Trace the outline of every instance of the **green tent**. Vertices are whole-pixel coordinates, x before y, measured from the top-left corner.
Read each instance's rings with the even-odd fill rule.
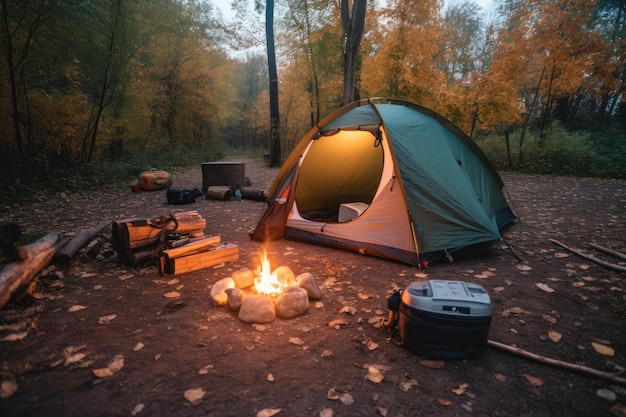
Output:
[[[414,265],[426,266],[440,256],[471,245],[500,239],[500,229],[516,220],[502,193],[502,180],[492,165],[473,141],[449,120],[434,112],[414,103],[393,99],[376,98],[355,102],[336,111],[310,130],[297,145],[285,162],[268,194],[269,206],[251,235],[253,239],[263,241],[284,237],[390,259]]]

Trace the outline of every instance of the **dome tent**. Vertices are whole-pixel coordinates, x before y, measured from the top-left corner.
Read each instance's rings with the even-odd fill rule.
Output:
[[[475,143],[452,122],[431,110],[410,102],[395,99],[377,98],[350,103],[328,116],[306,134],[287,158],[268,193],[267,201],[269,205],[250,237],[260,241],[288,238],[394,260],[417,266],[425,266],[439,256],[471,245],[501,239],[500,229],[516,220],[502,193],[503,183],[498,173]]]

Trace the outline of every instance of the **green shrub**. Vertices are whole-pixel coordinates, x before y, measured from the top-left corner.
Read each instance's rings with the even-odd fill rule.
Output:
[[[617,128],[608,128],[604,130],[584,131],[570,131],[559,122],[553,122],[545,133],[544,138],[539,138],[532,132],[527,132],[521,149],[522,155],[521,164],[519,160],[520,150],[519,144],[520,132],[514,132],[509,135],[510,145],[510,160],[507,150],[504,134],[491,133],[486,137],[476,141],[495,167],[500,170],[513,170],[528,173],[555,175],[565,175],[586,177],[591,176],[596,177],[626,179],[626,138],[623,131]]]

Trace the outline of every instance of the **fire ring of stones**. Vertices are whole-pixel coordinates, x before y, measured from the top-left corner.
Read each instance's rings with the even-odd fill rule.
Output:
[[[232,312],[237,313],[239,319],[243,322],[251,324],[265,324],[274,321],[277,317],[283,319],[290,319],[307,313],[310,308],[310,300],[319,300],[322,296],[321,291],[313,274],[306,272],[296,277],[290,268],[286,266],[279,266],[272,274],[281,285],[280,291],[275,295],[266,295],[258,290],[259,275],[252,271],[245,269],[234,272],[231,277],[225,278],[216,282],[211,289],[210,295],[214,304],[220,306],[227,306]]]

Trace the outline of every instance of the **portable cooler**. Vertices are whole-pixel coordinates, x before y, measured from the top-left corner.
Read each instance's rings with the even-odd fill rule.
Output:
[[[477,357],[483,353],[486,347],[491,320],[491,307],[489,295],[480,285],[459,281],[432,280],[430,281],[410,284],[402,294],[399,311],[398,328],[404,346],[415,353],[438,358],[459,359]]]

